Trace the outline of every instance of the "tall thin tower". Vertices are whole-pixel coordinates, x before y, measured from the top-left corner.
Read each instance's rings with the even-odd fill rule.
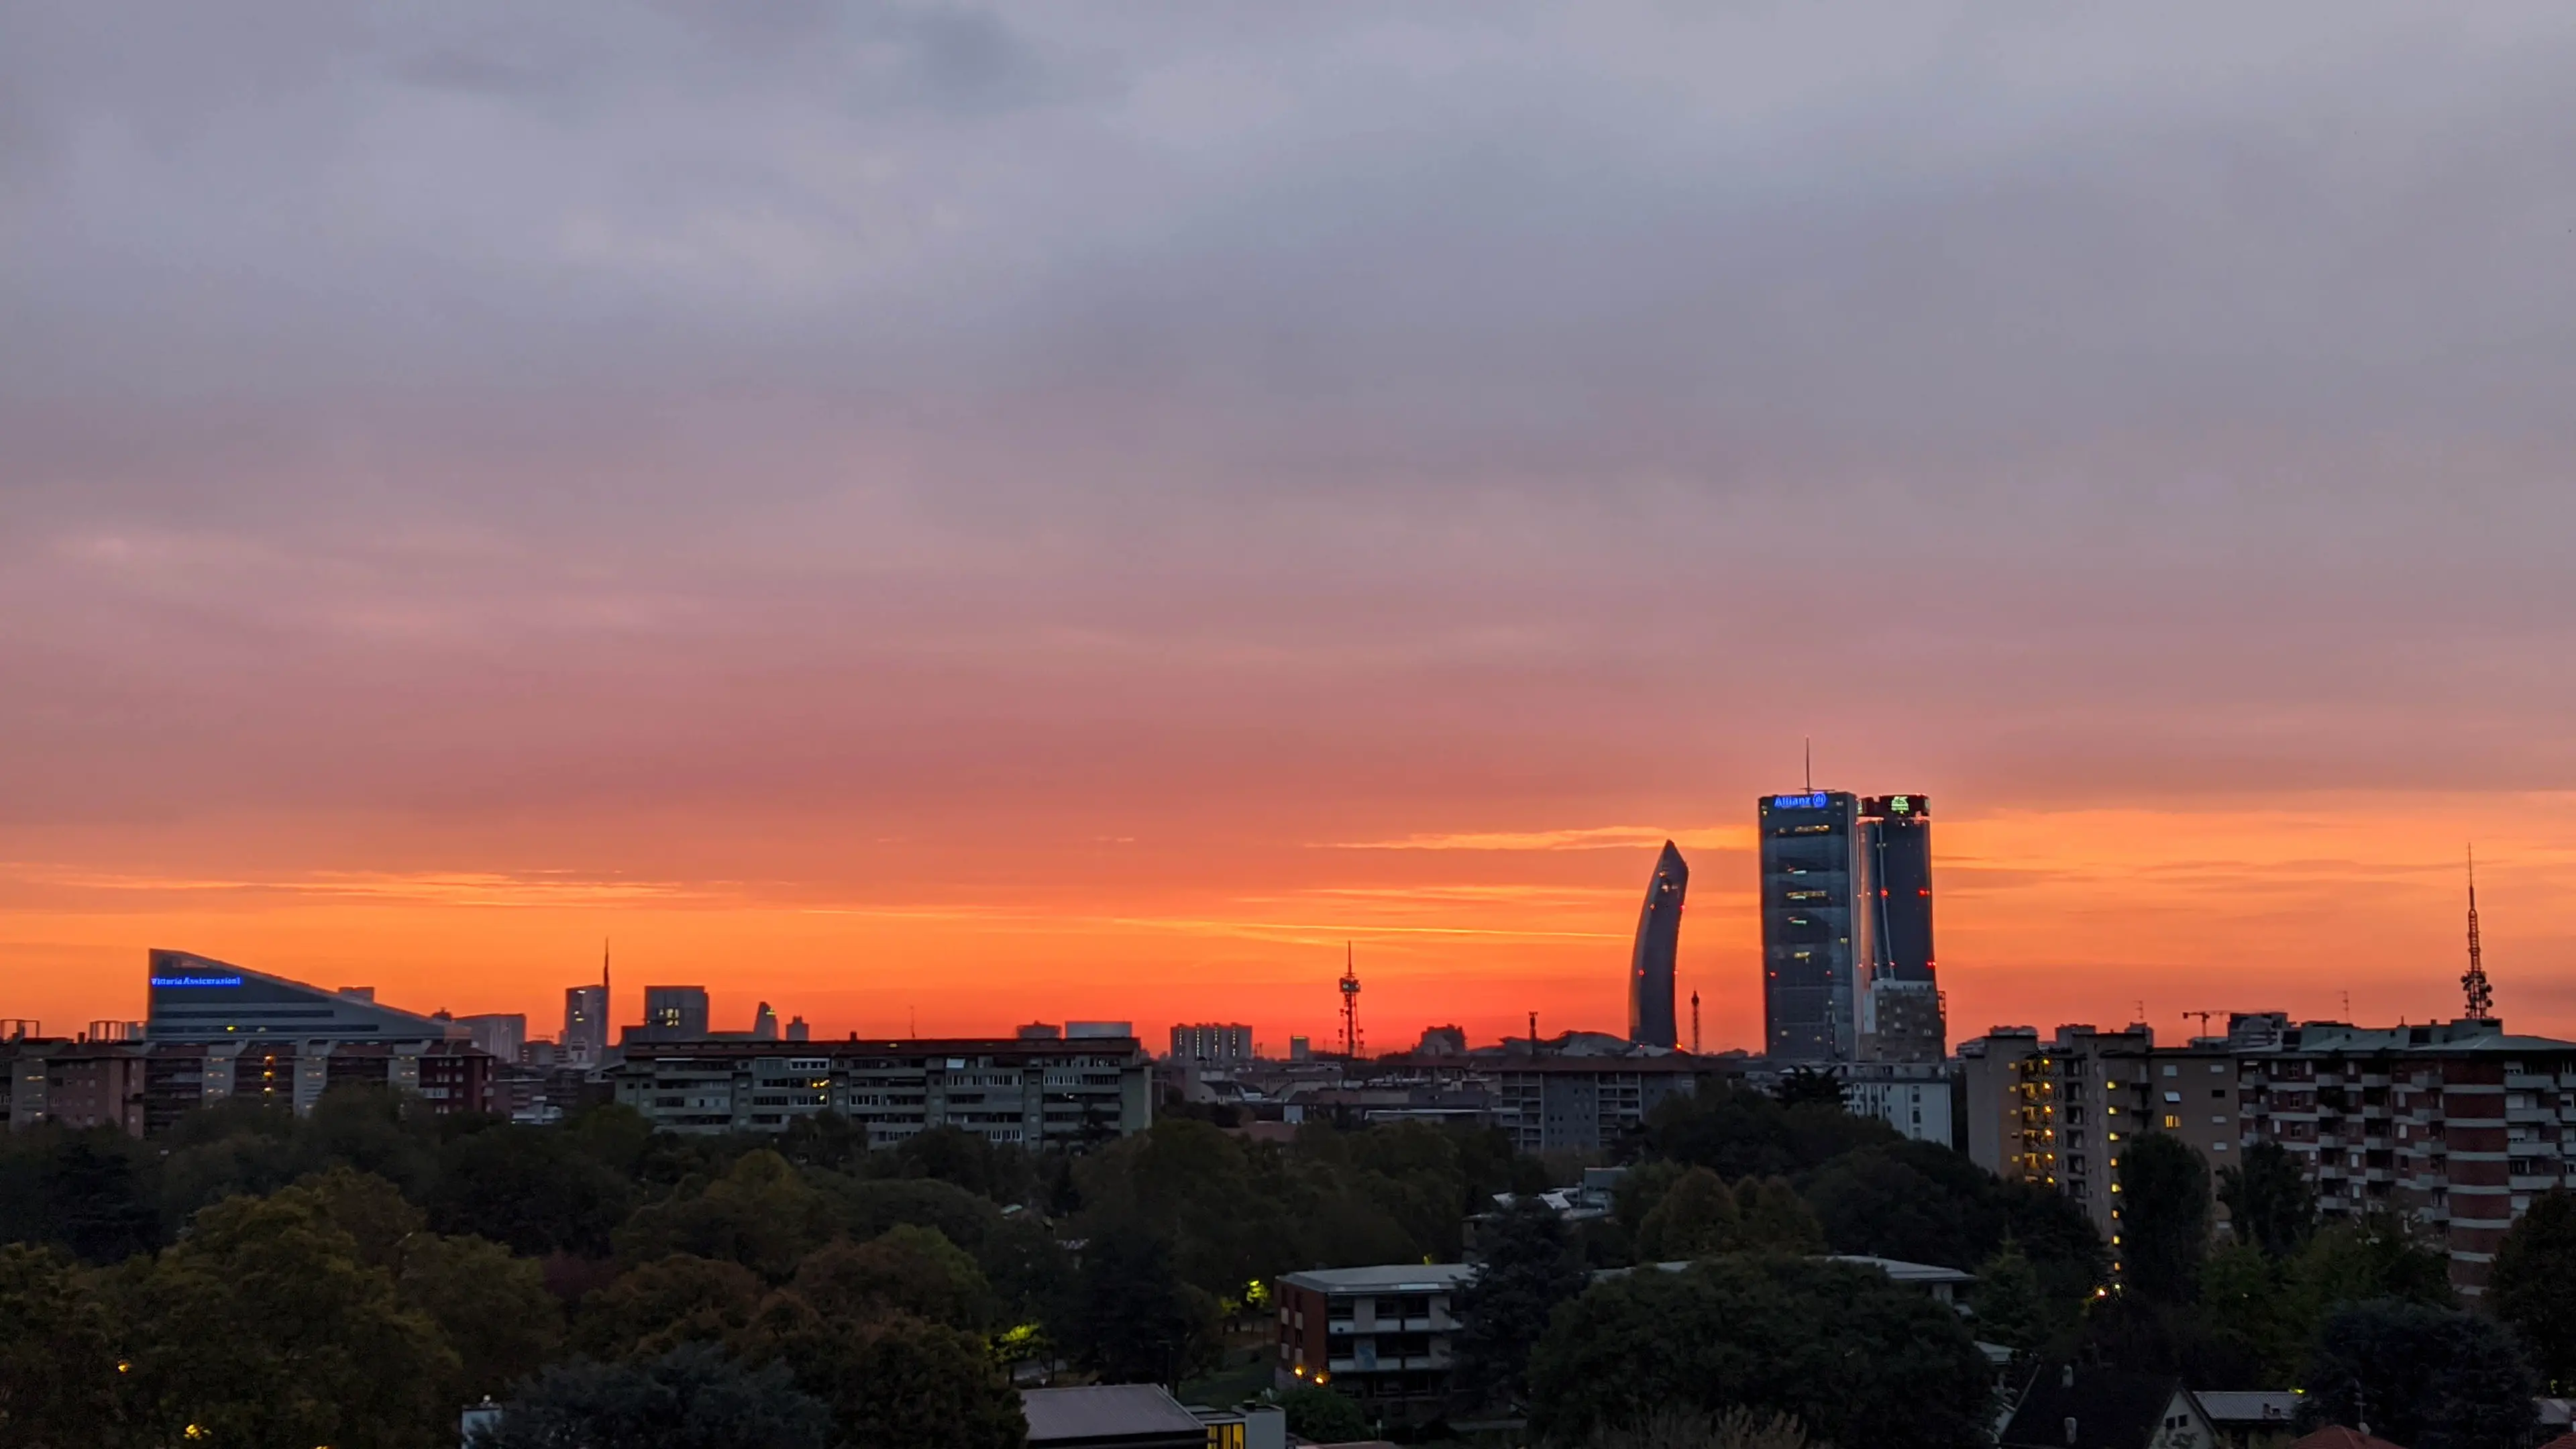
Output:
[[[1342,1000],[1344,1055],[1347,1060],[1356,1060],[1360,1052],[1361,1039],[1358,1021],[1358,1003],[1361,985],[1355,971],[1355,957],[1351,943],[1346,942],[1346,970],[1339,983]]]
[[[2461,978],[2467,1017],[2478,1020],[2491,1020],[2493,1016],[2492,987],[2483,967],[2479,920],[2475,893],[2474,870],[2474,846],[2468,852],[2468,894],[2467,929],[2468,968]]]

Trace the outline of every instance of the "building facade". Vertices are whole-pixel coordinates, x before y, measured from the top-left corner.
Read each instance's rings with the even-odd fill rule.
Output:
[[[890,1146],[931,1127],[957,1127],[1012,1146],[1078,1145],[1141,1131],[1152,1123],[1151,1059],[1133,1038],[1029,1039],[886,1040],[791,1044],[729,1040],[630,1045],[623,1061],[609,1072],[615,1100],[638,1111],[657,1127],[684,1133],[783,1131],[791,1122],[830,1111],[864,1128],[871,1147]]]
[[[2576,1188],[2576,1042],[2508,1034],[2493,1020],[2466,1019],[2387,1029],[2316,1022],[2285,1029],[2276,1049],[2243,1057],[2237,1063],[2247,1142],[2276,1141],[2304,1166],[2328,1223],[2382,1210],[2400,1214],[2448,1249],[2453,1283],[2467,1297],[2483,1294],[2497,1245],[2534,1196],[2558,1187]]]
[[[376,1085],[410,1096],[438,1115],[492,1110],[493,1058],[465,1041],[293,1041],[271,1035],[213,1043],[179,1042],[103,1043],[40,1039],[0,1043],[0,1066],[8,1074],[8,1121],[14,1130],[49,1123],[76,1128],[113,1127],[135,1136],[157,1136],[193,1109],[225,1099],[247,1099],[306,1114],[332,1086]]]
[[[1854,1115],[1879,1119],[1908,1139],[1948,1146],[1954,1145],[1953,1095],[1950,1069],[1943,1063],[1860,1062],[1843,1069],[1842,1083],[1845,1108]]]
[[[1669,1095],[1694,1093],[1701,1060],[1678,1053],[1619,1057],[1529,1055],[1507,1056],[1486,1064],[1493,1076],[1492,1118],[1510,1135],[1518,1151],[1600,1153],[1641,1128],[1645,1115]]]
[[[1675,977],[1678,937],[1689,877],[1688,865],[1669,839],[1660,851],[1647,886],[1633,946],[1628,995],[1628,1041],[1638,1044],[1669,1049],[1678,1045],[1675,1009]]]
[[[602,1064],[613,1039],[610,1021],[609,986],[604,984],[569,987],[565,992],[565,1009],[560,1049],[568,1064],[589,1067]]]
[[[144,1032],[148,1042],[213,1044],[269,1037],[299,1041],[422,1041],[466,1037],[463,1026],[377,1004],[370,987],[324,989],[181,951],[154,949],[147,956],[148,1015]]]
[[[1390,1426],[1420,1425],[1443,1417],[1450,1406],[1454,1371],[1455,1301],[1474,1273],[1466,1264],[1402,1264],[1290,1273],[1274,1281],[1278,1352],[1273,1368],[1274,1385],[1283,1390],[1305,1384],[1323,1385],[1354,1399],[1373,1421]]]
[[[1843,791],[1762,796],[1757,803],[1766,1053],[1776,1065],[1821,1064],[1853,1061],[1859,1046],[1858,984],[1862,968],[1873,958],[1869,911],[1856,909],[1868,877],[1857,797]]]
[[[1870,963],[1859,1005],[1858,1060],[1918,1064],[1941,1063],[1947,1056],[1946,1024],[1934,955],[1930,804],[1925,795],[1868,796],[1860,802],[1861,852],[1866,871],[1860,896],[1869,916]]]
[[[1203,1068],[1224,1070],[1250,1065],[1254,1058],[1253,1028],[1244,1024],[1183,1024],[1170,1027],[1170,1058],[1177,1062],[1194,1063]]]

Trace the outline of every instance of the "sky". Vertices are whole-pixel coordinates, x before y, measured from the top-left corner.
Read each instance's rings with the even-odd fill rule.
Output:
[[[142,1014],[144,951],[173,946],[426,1010],[523,1011],[544,1031],[610,942],[624,1020],[647,982],[704,982],[729,1028],[763,999],[825,1033],[993,1033],[1033,1019],[1247,1020],[1267,1047],[1331,1034],[1347,948],[1370,1050],[1408,1045],[1423,1025],[1623,1029],[1627,946],[1657,846],[1675,838],[1693,865],[1679,964],[1711,1049],[1759,1042],[1752,802],[1803,782],[1933,799],[1939,963],[1952,1029],[2145,1019],[2175,1037],[2232,1008],[2381,1022],[2458,1014],[2465,848],[2475,841],[2488,967],[2509,1026],[2576,1036],[2576,403],[2576,10],[2558,3],[1942,4],[878,5],[805,0],[0,5],[0,1013],[63,1031]]]

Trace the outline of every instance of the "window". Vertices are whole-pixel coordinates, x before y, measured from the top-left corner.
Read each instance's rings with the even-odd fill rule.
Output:
[[[2172,1063],[2168,1063],[2163,1066],[2163,1076],[2170,1078],[2178,1075],[2178,1066]]]
[[[2213,1100],[2225,1100],[2228,1096],[2227,1090],[2223,1088],[2213,1088],[2211,1091],[2211,1096]]]
[[[2180,1117],[2168,1114],[2163,1119],[2163,1126],[2168,1130],[2178,1129],[2180,1125]]]

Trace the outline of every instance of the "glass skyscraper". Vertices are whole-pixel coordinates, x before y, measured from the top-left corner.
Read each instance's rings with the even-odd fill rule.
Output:
[[[1867,1060],[1936,1063],[1946,1058],[1946,1027],[1938,991],[1934,956],[1929,801],[1920,794],[1865,798],[1860,805],[1863,851],[1870,879],[1872,955],[1862,1012],[1861,1056]]]
[[[1760,797],[1757,806],[1766,1052],[1775,1063],[1830,1063],[1854,1060],[1858,1050],[1858,971],[1871,958],[1870,911],[1854,909],[1870,879],[1862,849],[1858,797],[1843,791],[1809,791]]]
[[[1689,868],[1674,844],[1668,839],[1658,857],[1644,899],[1634,945],[1630,983],[1628,1037],[1634,1043],[1670,1048],[1677,1046],[1675,1010],[1675,968],[1680,920],[1688,883]]]

